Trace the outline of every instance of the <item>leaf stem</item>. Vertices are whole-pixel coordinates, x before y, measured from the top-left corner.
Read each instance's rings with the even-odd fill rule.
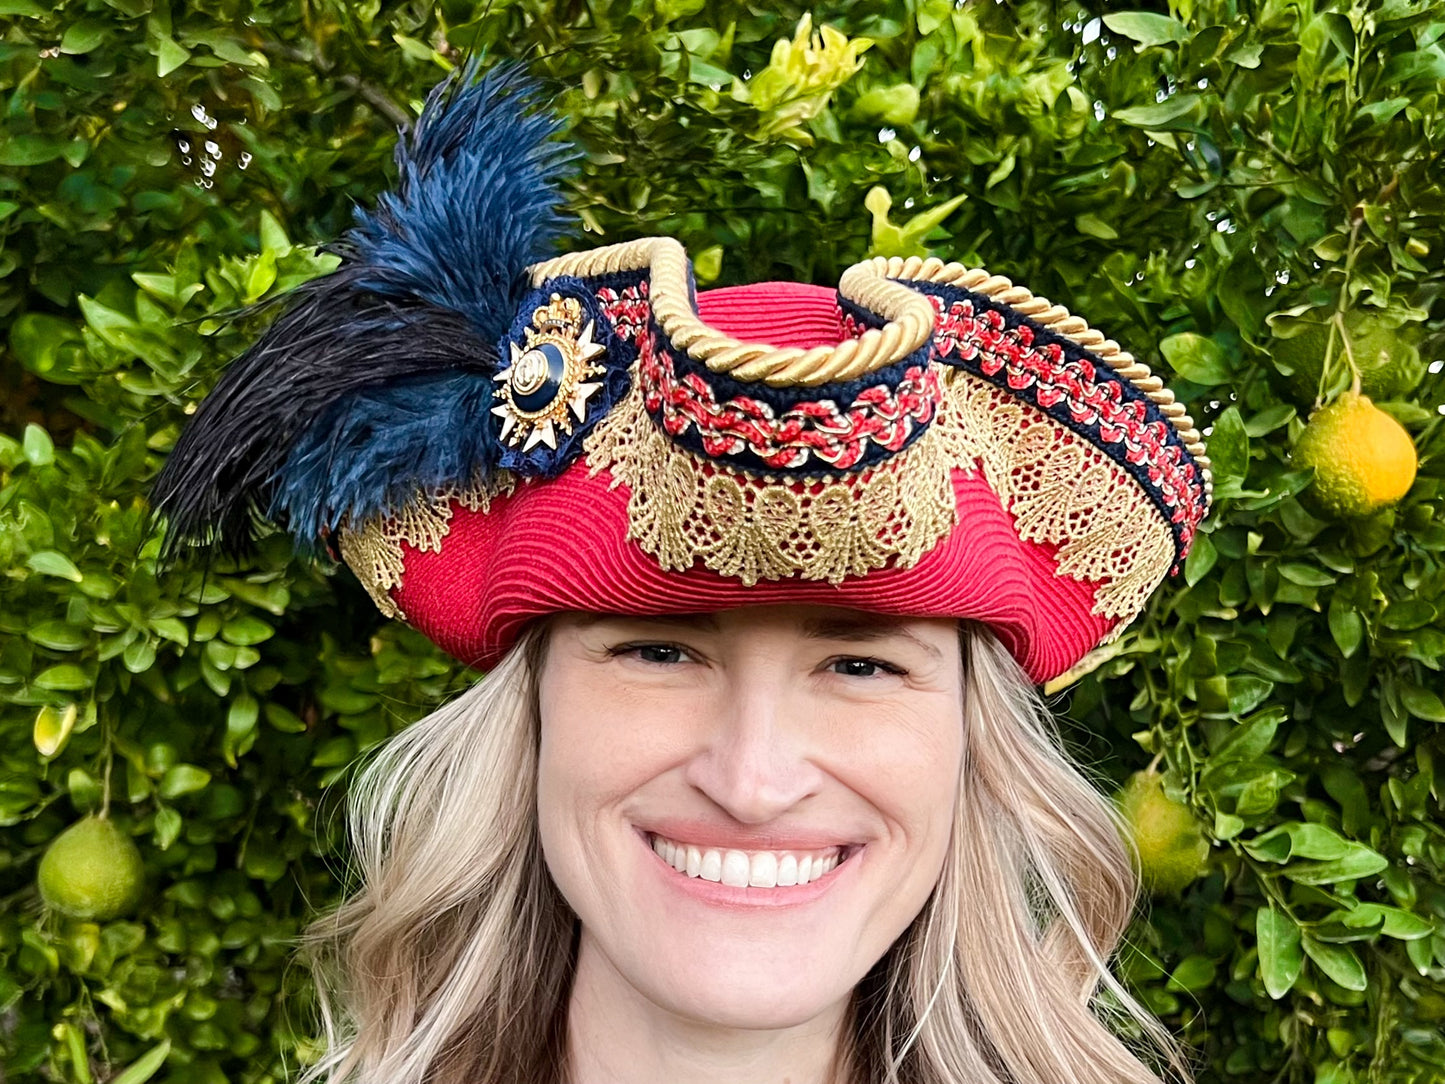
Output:
[[[105,756],[103,775],[102,803],[99,815],[101,819],[108,819],[111,794],[111,778],[113,762],[113,739],[109,722],[102,719],[102,732]]]

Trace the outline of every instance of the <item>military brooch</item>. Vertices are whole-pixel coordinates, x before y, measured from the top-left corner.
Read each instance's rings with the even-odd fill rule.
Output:
[[[593,340],[595,325],[590,319],[583,328],[583,310],[579,300],[553,293],[548,302],[533,311],[532,326],[525,329],[525,347],[510,341],[510,364],[495,375],[497,404],[491,412],[504,420],[499,438],[513,448],[521,442],[523,453],[541,443],[556,451],[559,427],[564,435],[572,433],[575,421],[585,421],[588,399],[604,386],[587,378],[604,375],[607,369],[593,360],[606,353],[606,348]]]

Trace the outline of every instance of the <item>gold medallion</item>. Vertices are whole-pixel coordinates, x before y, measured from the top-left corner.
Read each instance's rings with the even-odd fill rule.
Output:
[[[525,329],[525,346],[510,342],[510,364],[496,374],[498,404],[491,411],[503,419],[501,439],[513,448],[521,443],[523,453],[542,443],[556,451],[559,428],[563,434],[571,434],[575,423],[585,420],[588,399],[603,387],[601,382],[586,379],[606,373],[606,368],[593,360],[605,354],[605,347],[593,340],[595,326],[590,319],[583,328],[581,302],[553,293],[548,303],[534,310],[531,328]]]

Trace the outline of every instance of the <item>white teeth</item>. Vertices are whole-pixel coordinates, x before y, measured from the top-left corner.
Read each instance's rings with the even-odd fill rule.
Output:
[[[753,855],[751,860],[748,884],[754,887],[776,887],[778,875],[778,861],[775,855],[768,852],[764,852]]]
[[[747,887],[749,878],[750,864],[747,855],[740,851],[729,850],[723,855],[722,872],[722,884],[736,887]]]
[[[704,849],[698,846],[681,844],[652,835],[651,842],[653,851],[680,874],[737,887],[768,888],[806,885],[830,872],[841,862],[842,856],[836,849],[824,854],[803,854],[767,851],[747,852],[736,850]]]

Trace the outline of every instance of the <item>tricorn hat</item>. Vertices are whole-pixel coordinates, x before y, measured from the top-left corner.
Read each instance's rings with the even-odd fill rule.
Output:
[[[784,602],[836,605],[892,614],[970,618],[989,624],[1036,682],[1059,675],[1123,629],[1185,556],[1210,500],[1209,462],[1192,419],[1150,370],[1078,317],[1002,277],[935,259],[873,258],[846,269],[835,288],[780,281],[697,291],[683,245],[658,236],[545,259],[567,234],[557,190],[573,159],[527,77],[508,67],[474,81],[468,69],[440,85],[397,152],[400,183],[338,243],[338,269],[300,288],[290,307],[221,379],[180,438],[154,490],[172,551],[190,541],[241,549],[266,519],[284,525],[305,549],[332,542],[385,613],[405,619],[459,659],[485,669],[501,657],[531,618],[566,610],[662,615]]]

